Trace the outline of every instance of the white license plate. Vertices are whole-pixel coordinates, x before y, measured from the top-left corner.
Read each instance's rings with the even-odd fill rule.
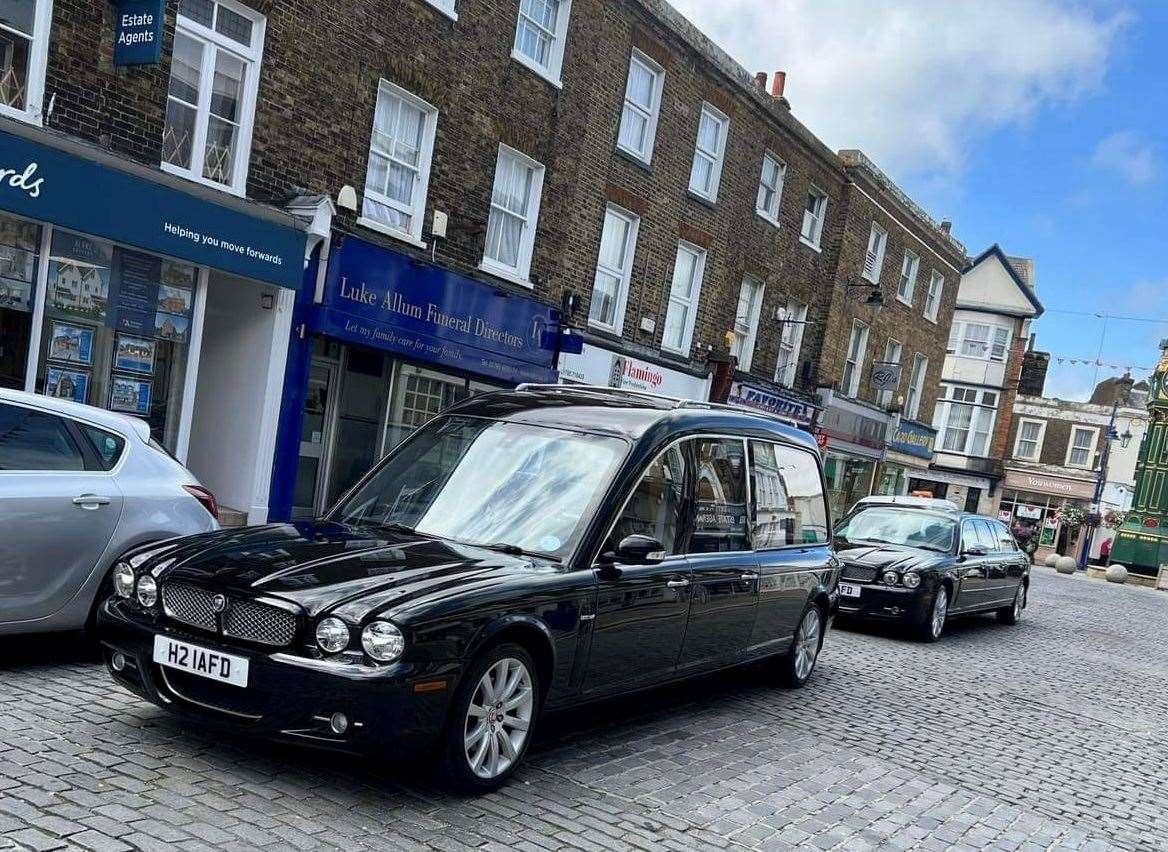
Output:
[[[194,674],[215,681],[245,688],[248,682],[249,662],[246,658],[211,650],[162,636],[155,636],[153,658],[155,663]]]
[[[842,596],[847,597],[857,598],[861,597],[861,591],[862,587],[858,585],[849,583],[840,583],[839,586],[840,592]]]

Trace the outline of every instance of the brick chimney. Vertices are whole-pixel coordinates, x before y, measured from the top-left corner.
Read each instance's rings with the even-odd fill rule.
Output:
[[[767,78],[768,76],[766,72],[757,72],[755,76],[756,87],[757,87],[759,91],[765,94],[767,90]]]

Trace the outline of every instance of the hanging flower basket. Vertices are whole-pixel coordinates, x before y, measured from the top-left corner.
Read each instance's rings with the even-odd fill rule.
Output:
[[[1108,529],[1120,529],[1127,521],[1129,516],[1128,512],[1120,510],[1110,510],[1103,514],[1102,525]]]
[[[1078,505],[1064,502],[1055,512],[1054,517],[1062,526],[1072,532],[1076,531],[1087,522],[1088,516],[1087,510]]]

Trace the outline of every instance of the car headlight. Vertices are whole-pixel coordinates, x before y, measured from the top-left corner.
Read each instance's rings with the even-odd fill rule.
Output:
[[[137,580],[137,599],[140,605],[146,608],[153,607],[158,598],[158,588],[155,580],[150,574],[144,574]]]
[[[347,648],[350,640],[350,633],[348,625],[340,619],[335,617],[328,617],[317,624],[315,634],[318,645],[325,651],[329,653],[339,653]]]
[[[886,585],[893,586],[897,584],[899,577],[897,572],[891,570],[884,572],[883,581]]]
[[[902,582],[907,588],[914,589],[920,586],[921,580],[920,574],[915,572],[908,572],[903,575]]]
[[[405,643],[404,636],[397,626],[387,621],[374,621],[365,627],[362,633],[362,646],[370,658],[382,662],[391,662],[398,659],[403,654]]]
[[[133,568],[128,564],[124,562],[120,562],[115,566],[113,574],[113,580],[115,591],[119,597],[130,599],[134,594],[135,574]]]

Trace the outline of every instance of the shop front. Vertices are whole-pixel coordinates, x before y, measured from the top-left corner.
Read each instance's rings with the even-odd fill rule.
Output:
[[[792,421],[800,428],[810,431],[816,422],[820,409],[809,400],[788,391],[760,386],[740,381],[732,384],[728,400],[729,404],[746,409],[759,411]]]
[[[147,421],[156,440],[189,467],[228,506],[265,516],[271,460],[255,453],[265,431],[274,430],[294,295],[302,280],[308,234],[295,218],[281,211],[229,197],[121,159],[85,144],[5,122],[0,130],[0,386],[50,395],[129,414]]]
[[[554,363],[559,332],[559,312],[544,303],[463,276],[346,234],[334,236],[319,300],[314,288],[303,291],[294,321],[299,333],[290,348],[272,483],[271,514],[274,519],[303,518],[321,514],[385,454],[448,407],[478,393],[513,387],[523,382],[556,383]]]
[[[881,410],[850,399],[837,397],[832,390],[824,390],[821,396],[823,407],[818,428],[821,440],[827,440],[824,455],[824,471],[833,518],[839,519],[860,499],[874,493],[876,486],[876,470],[884,455],[889,419],[887,414]]]
[[[880,469],[875,493],[884,496],[902,496],[908,494],[910,481],[927,475],[930,463],[933,457],[937,430],[913,421],[901,420],[893,424]]]
[[[560,381],[569,384],[582,384],[648,392],[680,399],[704,400],[708,398],[709,376],[691,374],[651,361],[608,349],[586,341],[579,353],[562,352],[558,364]]]
[[[1004,479],[1002,497],[999,509],[999,517],[1008,523],[1032,529],[1038,537],[1039,557],[1055,552],[1061,555],[1077,556],[1076,542],[1079,531],[1067,528],[1059,522],[1058,511],[1064,504],[1075,505],[1085,510],[1090,509],[1096,485],[1091,479],[1015,470],[1008,470]]]

